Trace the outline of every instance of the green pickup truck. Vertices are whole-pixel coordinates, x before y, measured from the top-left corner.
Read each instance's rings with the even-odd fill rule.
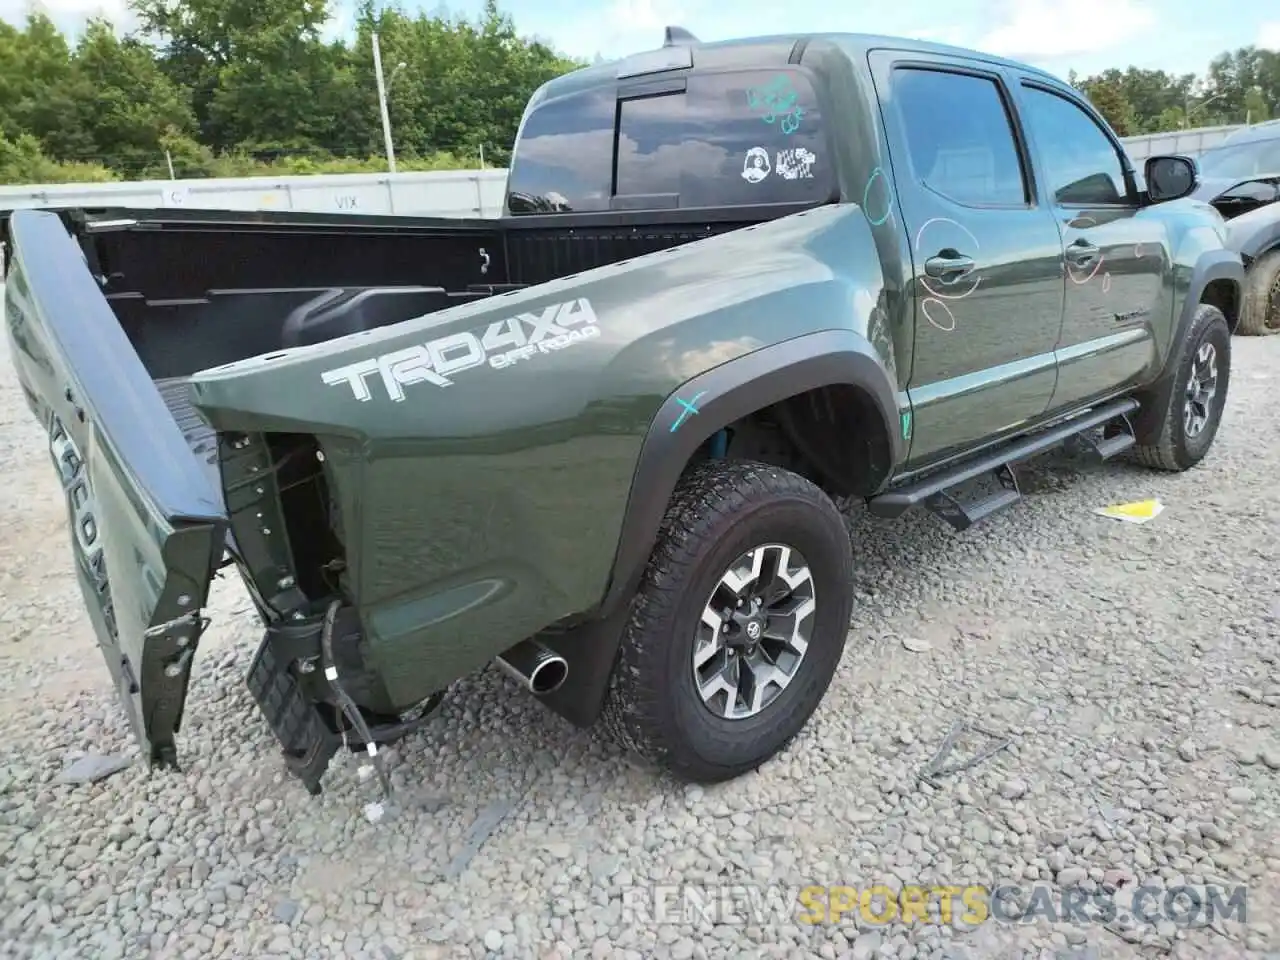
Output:
[[[259,611],[265,632],[246,679],[292,770],[312,792],[344,741],[373,753],[423,722],[453,681],[494,661],[548,707],[581,726],[601,723],[624,744],[683,778],[714,783],[756,767],[797,735],[826,692],[856,614],[850,580],[857,556],[836,503],[860,500],[879,517],[924,507],[959,530],[1019,498],[1017,462],[1055,447],[1185,471],[1208,454],[1225,404],[1243,272],[1218,212],[1193,198],[1198,168],[1189,158],[1152,157],[1140,177],[1098,112],[1061,80],[1014,62],[930,43],[854,35],[777,36],[705,44],[673,27],[660,48],[556,78],[534,93],[519,127],[503,217],[483,220],[132,210],[16,211],[9,222],[6,325],[18,378],[48,436],[87,610],[137,736],[153,765],[172,765],[212,577],[233,564]]]

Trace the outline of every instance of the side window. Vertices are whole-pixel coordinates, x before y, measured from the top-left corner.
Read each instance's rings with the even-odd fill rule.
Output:
[[[1110,140],[1090,115],[1066,98],[1034,87],[1024,86],[1022,112],[1044,167],[1048,187],[1059,204],[1072,205],[1118,204],[1127,202],[1128,196],[1120,157]]]
[[[1010,120],[1000,89],[992,79],[972,75],[911,67],[895,70],[892,83],[893,97],[902,121],[915,178],[937,193],[959,203],[969,205],[1021,205],[1027,202],[1026,186]]]
[[[808,80],[797,71],[735,72],[690,75],[686,92],[622,100],[619,106],[616,195],[675,195],[680,207],[711,207],[783,202],[823,202],[833,191],[832,160],[826,148],[824,121]]]
[[[615,103],[611,90],[596,90],[556,99],[535,107],[525,122],[508,175],[508,206],[512,214],[541,214],[557,212],[584,212],[608,210],[610,205]]]

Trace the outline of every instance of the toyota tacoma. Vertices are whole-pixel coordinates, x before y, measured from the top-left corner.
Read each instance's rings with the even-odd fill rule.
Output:
[[[959,530],[1019,499],[1018,463],[1054,447],[1181,472],[1207,456],[1225,405],[1244,268],[1219,213],[1193,199],[1198,166],[1188,157],[1150,157],[1140,179],[1114,133],[1087,101],[1059,79],[1020,63],[932,43],[857,35],[779,36],[707,43],[671,27],[662,47],[556,78],[534,92],[519,127],[501,218],[469,219],[141,210],[16,211],[9,221],[6,322],[18,379],[47,436],[86,607],[138,740],[153,766],[172,765],[213,576],[224,566],[239,571],[265,628],[246,680],[293,773],[313,792],[344,741],[372,753],[420,724],[454,681],[494,661],[549,707],[577,725],[602,724],[625,745],[684,779],[718,782],[752,769],[789,744],[825,696],[856,613],[851,583],[856,553],[837,505],[857,500],[881,518],[925,508]]]

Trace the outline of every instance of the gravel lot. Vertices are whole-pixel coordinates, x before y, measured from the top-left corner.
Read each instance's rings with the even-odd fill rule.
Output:
[[[1280,339],[1238,339],[1228,415],[1209,461],[1182,477],[1048,460],[1027,473],[1025,503],[960,536],[925,514],[890,524],[851,510],[849,524],[860,557],[857,620],[826,703],[793,747],[756,773],[714,789],[686,788],[641,768],[541,708],[493,669],[457,684],[435,721],[392,753],[400,807],[376,826],[363,820],[360,806],[377,794],[356,776],[356,757],[340,756],[319,799],[284,777],[277,753],[241,682],[258,635],[238,581],[219,581],[212,629],[201,651],[180,745],[183,773],[147,773],[115,704],[72,578],[64,516],[40,434],[14,385],[6,347],[0,351],[0,716],[11,733],[0,745],[0,955],[27,957],[751,957],[1280,956],[1280,769],[1277,562],[1280,557],[1280,423],[1271,404],[1280,366]],[[950,923],[866,924],[853,910],[839,927],[754,916],[651,915],[643,908],[654,885],[864,885],[1018,883],[1053,890],[1212,883],[1248,885],[1248,916],[1197,924],[964,924],[957,909]],[[916,779],[958,720],[1011,740],[1005,749],[930,786]],[[86,753],[134,757],[131,767],[95,785],[57,784],[62,767]],[[1096,506],[1159,495],[1168,509],[1146,526],[1095,517]],[[981,753],[991,740],[974,733],[947,762]]]

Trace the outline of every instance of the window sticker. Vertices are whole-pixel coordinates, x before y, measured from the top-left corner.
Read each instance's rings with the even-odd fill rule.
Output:
[[[777,175],[787,180],[804,179],[813,179],[812,168],[817,159],[814,153],[802,147],[797,148],[782,150],[777,153],[775,168]]]
[[[742,177],[750,183],[759,183],[769,176],[771,169],[769,154],[764,148],[756,146],[749,149],[746,156],[742,173]]]

